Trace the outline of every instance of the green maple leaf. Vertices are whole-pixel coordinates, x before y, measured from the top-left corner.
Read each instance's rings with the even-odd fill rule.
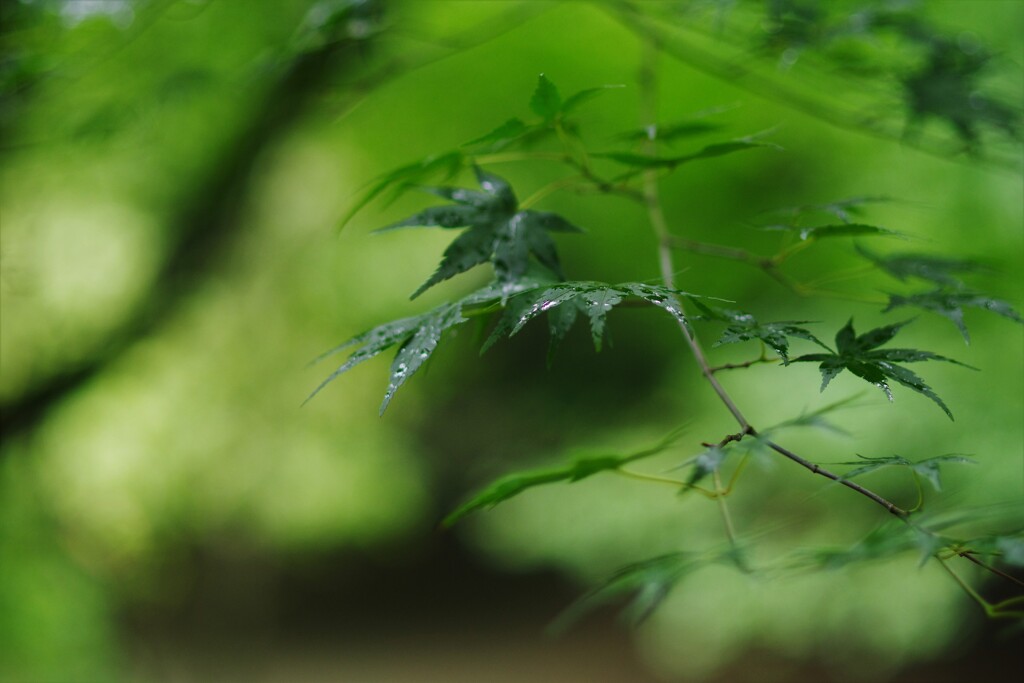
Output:
[[[916,374],[898,364],[931,360],[939,360],[964,365],[954,360],[930,352],[911,349],[880,349],[876,348],[891,340],[910,320],[874,329],[859,336],[854,331],[852,318],[837,334],[835,340],[838,352],[826,354],[808,354],[795,358],[791,362],[819,362],[823,380],[821,387],[822,392],[835,376],[846,370],[882,389],[891,402],[893,398],[889,382],[894,381],[931,399],[953,420],[952,414],[940,397]]]
[[[463,147],[475,147],[486,150],[497,151],[515,142],[527,143],[550,133],[554,130],[556,123],[560,123],[564,128],[575,128],[566,120],[570,114],[589,101],[610,90],[625,87],[621,85],[604,85],[581,90],[563,100],[555,84],[542,73],[530,101],[530,108],[541,120],[528,123],[517,117],[511,118],[487,133],[464,144]]]
[[[720,338],[715,342],[714,347],[757,339],[765,343],[778,353],[784,364],[788,364],[789,337],[799,338],[814,342],[823,348],[829,348],[807,330],[800,326],[811,321],[784,321],[761,323],[752,315],[748,313],[709,306],[695,300],[696,306],[702,311],[704,319],[725,322],[727,326]]]
[[[381,228],[378,232],[413,226],[467,229],[446,248],[441,262],[434,274],[411,295],[413,299],[430,287],[480,264],[491,262],[499,283],[511,286],[527,274],[531,254],[544,266],[564,280],[551,232],[583,232],[562,217],[552,213],[518,209],[518,202],[509,184],[498,176],[483,171],[477,167],[475,172],[483,192],[465,189],[447,187],[423,188],[428,191],[451,201],[453,205],[429,207],[400,222]]]
[[[610,284],[588,281],[573,281],[554,284],[525,293],[512,299],[483,348],[483,352],[502,337],[515,335],[529,322],[543,313],[547,313],[553,348],[568,332],[581,314],[588,319],[595,348],[600,351],[605,330],[606,316],[610,310],[627,298],[638,298],[666,311],[681,323],[688,324],[677,297],[691,298],[695,295],[662,287],[637,283]]]
[[[389,373],[389,381],[380,410],[380,415],[384,412],[397,391],[410,377],[418,371],[434,352],[444,333],[455,326],[465,323],[468,319],[462,315],[465,309],[495,305],[511,295],[536,286],[537,282],[522,282],[511,286],[503,283],[493,283],[457,301],[445,303],[423,314],[385,323],[355,337],[321,355],[314,363],[354,346],[356,350],[338,367],[307,397],[306,402],[310,400],[332,381],[345,372],[393,347],[398,348]]]
[[[968,307],[986,310],[1023,324],[1024,320],[1008,303],[977,292],[967,291],[952,291],[942,288],[931,291],[907,296],[890,294],[890,300],[885,312],[904,306],[912,306],[933,312],[943,316],[952,321],[960,331],[966,343],[971,340],[963,318],[963,308]]]

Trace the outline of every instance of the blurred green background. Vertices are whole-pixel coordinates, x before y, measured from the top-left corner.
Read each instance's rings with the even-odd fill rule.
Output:
[[[640,41],[608,5],[594,2],[381,2],[387,13],[332,25],[343,4],[305,0],[23,0],[3,4],[0,279],[0,400],[4,413],[0,474],[0,681],[337,681],[952,680],[966,670],[985,679],[1013,661],[1014,640],[998,639],[977,608],[934,562],[919,569],[913,554],[844,569],[767,579],[711,567],[692,576],[636,631],[618,627],[610,610],[552,641],[543,629],[575,596],[619,566],[667,552],[714,547],[724,541],[716,504],[608,475],[533,491],[444,533],[435,525],[469,493],[503,472],[586,453],[629,453],[687,421],[688,433],[659,463],[671,468],[733,429],[668,320],[641,309],[612,312],[608,348],[596,355],[585,332],[576,329],[547,368],[542,323],[480,356],[471,327],[443,343],[427,370],[401,391],[383,419],[376,416],[390,359],[377,359],[344,376],[300,408],[331,367],[304,365],[329,347],[381,322],[418,313],[489,279],[481,267],[409,301],[451,238],[439,231],[368,234],[424,206],[424,195],[370,204],[339,234],[338,222],[374,175],[463,144],[514,116],[525,117],[538,73],[544,73],[566,93],[601,84],[625,84],[580,111],[583,136],[594,151],[620,146],[615,134],[638,127]],[[896,78],[864,70],[865,90],[808,46],[758,41],[760,2],[640,3],[689,31],[714,57],[762,72],[732,82],[668,55],[659,59],[659,117],[670,122],[716,107],[717,137],[680,142],[676,151],[767,130],[784,151],[758,150],[684,167],[661,183],[672,230],[689,237],[769,253],[779,238],[749,225],[759,211],[872,194],[896,199],[871,206],[867,221],[912,235],[909,243],[870,242],[875,251],[912,250],[977,258],[988,266],[973,282],[1019,309],[1024,296],[1024,212],[1019,143],[986,131],[980,158],[947,154],[965,142],[951,122],[934,118],[901,141],[908,114]],[[951,407],[954,423],[921,396],[897,389],[894,405],[872,390],[833,419],[850,434],[794,433],[786,444],[822,463],[863,455],[970,453],[980,464],[946,472],[944,491],[926,504],[951,508],[1019,500],[1024,490],[1024,338],[1019,324],[971,310],[969,347],[949,321],[923,313],[902,340],[981,368],[924,367],[919,370]],[[783,461],[748,472],[730,499],[736,525],[765,558],[805,547],[852,544],[883,521],[884,511]],[[589,231],[558,239],[568,277],[616,282],[657,278],[656,245],[642,209],[620,198],[565,193],[541,202]],[[810,319],[825,340],[852,315],[861,329],[897,319],[876,304],[798,297],[752,268],[708,257],[679,254],[681,289],[735,300],[764,319]],[[1019,114],[1024,3],[983,0],[901,5],[959,39],[966,54],[983,43],[995,54],[990,84]],[[772,424],[860,391],[863,383],[846,374],[820,396],[818,370],[809,365],[742,370],[723,379],[755,424]],[[877,107],[871,134],[797,107],[763,83],[785,83],[823,107]],[[838,240],[798,257],[791,272],[810,276],[858,265],[851,240]],[[525,197],[564,171],[539,162],[492,165]],[[861,56],[914,63],[916,52],[865,38]],[[913,495],[896,471],[864,482],[910,505]],[[839,286],[876,295],[894,283],[868,278]],[[756,348],[716,349],[714,362],[746,361]]]

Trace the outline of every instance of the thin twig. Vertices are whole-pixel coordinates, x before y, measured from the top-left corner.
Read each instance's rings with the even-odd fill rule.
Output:
[[[736,534],[724,493],[720,472],[717,468],[713,472],[713,479],[716,491],[719,492],[717,499],[720,512],[727,537],[730,544],[733,548],[737,548]]]
[[[890,501],[868,489],[850,480],[841,477],[822,467],[803,458],[789,450],[771,441],[767,441],[766,445],[771,449],[797,463],[814,473],[835,481],[867,497],[880,505],[897,517],[904,519],[909,516],[909,512],[901,508]]]
[[[670,289],[674,289],[674,269],[671,251],[667,244],[670,235],[660,200],[656,172],[648,169],[643,175],[643,194],[650,221],[658,239],[658,250],[662,281]],[[716,379],[707,360],[696,334],[684,322],[680,322],[679,326],[688,345],[700,368],[702,373],[722,402],[744,430],[749,427],[749,423],[729,395]],[[645,42],[644,62],[640,75],[641,94],[643,99],[644,117],[649,124],[656,120],[656,103],[654,65],[658,52],[658,47],[651,39]],[[656,143],[652,140],[647,140],[645,152],[653,156],[656,152]],[[681,314],[684,312],[682,301],[676,301]]]

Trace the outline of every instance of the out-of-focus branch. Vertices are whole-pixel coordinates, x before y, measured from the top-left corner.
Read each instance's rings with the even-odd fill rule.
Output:
[[[76,365],[61,370],[0,406],[0,433],[4,440],[31,433],[57,405],[101,374],[127,349],[141,338],[154,332],[174,311],[186,295],[195,290],[213,270],[240,232],[242,211],[251,173],[258,159],[284,136],[306,112],[310,103],[337,71],[358,68],[367,44],[373,41],[340,35],[316,48],[296,55],[265,90],[250,119],[223,146],[221,152],[197,179],[168,221],[167,233],[173,240],[156,274],[153,285],[132,313],[112,331],[97,353]]]

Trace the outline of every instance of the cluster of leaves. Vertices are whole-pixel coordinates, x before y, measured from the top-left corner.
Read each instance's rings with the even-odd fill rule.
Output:
[[[474,163],[474,158],[483,153],[498,151],[516,143],[525,146],[531,145],[560,131],[570,134],[578,133],[578,125],[569,117],[581,106],[604,92],[624,86],[610,85],[584,89],[563,100],[557,88],[545,75],[541,74],[529,102],[530,108],[539,118],[530,122],[514,117],[485,134],[469,141],[457,149],[429,156],[421,160],[392,170],[379,177],[357,199],[341,221],[342,227],[359,211],[382,194],[389,193],[388,200],[393,200],[409,189],[433,178],[440,177],[443,183],[453,178],[464,168]]]
[[[390,189],[392,198],[414,186],[453,203],[426,208],[377,232],[417,226],[464,230],[446,249],[435,272],[411,295],[414,299],[429,288],[483,263],[492,265],[496,282],[460,300],[446,303],[425,314],[387,323],[349,340],[323,357],[357,345],[357,350],[319,385],[310,398],[340,374],[392,347],[398,347],[381,411],[385,410],[395,392],[430,357],[444,333],[467,320],[463,313],[470,308],[474,314],[500,307],[505,309],[484,346],[484,351],[503,336],[516,334],[525,324],[542,313],[548,314],[552,353],[582,313],[588,320],[596,350],[601,349],[607,313],[629,297],[665,310],[683,325],[688,325],[679,299],[696,295],[642,283],[607,284],[589,281],[562,282],[565,278],[551,233],[578,233],[583,231],[558,214],[522,208],[508,181],[471,162],[480,151],[492,152],[515,143],[530,144],[551,133],[578,137],[578,127],[569,117],[582,105],[615,86],[590,87],[563,99],[554,83],[541,74],[528,106],[538,118],[530,124],[516,117],[454,151],[436,155],[383,175],[355,203],[344,220]],[[639,172],[651,168],[672,169],[685,162],[768,145],[748,140],[715,143],[691,154],[659,159],[614,152],[592,155],[635,167],[611,180],[603,180],[567,152],[563,161],[578,167],[586,181],[602,187],[627,182]],[[481,189],[419,185],[424,179],[439,175],[449,180],[471,163]],[[678,138],[694,132],[694,128],[671,127],[666,135]]]
[[[505,305],[494,330],[483,346],[484,351],[501,337],[515,335],[531,320],[543,313],[548,313],[553,348],[567,333],[581,311],[588,317],[595,346],[600,349],[607,313],[629,296],[665,310],[681,323],[686,323],[678,299],[695,295],[667,288],[639,283],[608,284],[595,282],[542,283],[521,279],[513,283],[498,281],[453,302],[447,302],[423,314],[389,322],[356,336],[322,355],[316,362],[353,346],[359,347],[313,391],[308,401],[339,375],[393,347],[398,347],[390,372],[390,380],[379,412],[383,414],[397,390],[429,359],[446,331],[469,320],[468,315],[479,315]]]
[[[855,564],[875,561],[909,553],[918,553],[920,566],[931,560],[942,562],[952,557],[961,556],[998,562],[1007,567],[1024,568],[1024,533],[1016,532],[965,539],[943,533],[959,516],[952,520],[940,516],[920,519],[915,525],[895,520],[880,525],[851,546],[801,549],[769,566],[752,566],[735,546],[716,552],[696,553],[680,552],[660,556],[621,568],[574,603],[555,623],[554,628],[563,628],[592,610],[612,602],[627,602],[622,616],[634,624],[642,621],[669,595],[673,588],[693,572],[714,565],[732,567],[748,574],[769,576],[784,572],[798,572],[810,569],[839,569]],[[1021,617],[1024,596],[1016,596],[994,604],[974,595],[990,617]],[[983,511],[969,511],[972,517],[988,513]]]
[[[952,527],[994,516],[1000,524],[1018,515],[1019,506],[1006,510],[996,508],[919,516],[912,524],[903,519],[882,524],[852,546],[799,550],[763,567],[751,565],[740,545],[704,552],[677,552],[656,557],[621,568],[574,603],[553,623],[554,630],[561,630],[589,612],[610,603],[625,603],[623,617],[636,624],[643,620],[668,596],[674,587],[693,572],[714,565],[733,567],[745,573],[775,575],[780,571],[803,571],[810,568],[833,569],[916,551],[922,564],[931,559],[942,560],[959,554],[986,559],[1011,567],[1024,567],[1024,533],[1017,531],[969,537],[947,533]],[[563,465],[508,474],[485,487],[446,517],[442,524],[448,527],[474,512],[487,509],[534,488],[556,483],[571,483],[601,472],[615,472],[630,463],[664,452],[684,432],[681,427],[650,448],[626,455],[581,456]],[[751,454],[765,449],[771,434],[794,427],[834,428],[823,417],[852,401],[846,399],[774,426],[754,435],[739,436],[729,444],[712,445],[680,466],[692,468],[687,480],[678,482],[682,494],[711,473],[719,470],[735,449]],[[834,464],[854,467],[842,479],[853,479],[884,468],[901,468],[927,480],[937,490],[941,490],[940,469],[942,465],[975,463],[971,458],[956,454],[945,454],[914,461],[896,455],[873,458],[860,456],[860,460]],[[982,606],[993,616],[1016,616],[1019,598],[995,604],[982,601]]]
[[[524,148],[529,148],[548,138],[560,137],[563,143],[570,141],[579,143],[581,139],[580,125],[573,117],[580,107],[606,92],[624,87],[620,85],[606,85],[583,89],[566,98],[562,97],[556,85],[542,73],[529,101],[529,108],[538,118],[528,121],[514,116],[492,130],[467,142],[457,149],[432,155],[383,174],[359,195],[341,221],[343,227],[358,212],[383,194],[391,202],[411,188],[437,178],[446,183],[468,166],[474,166],[478,160],[515,145]],[[638,154],[630,150],[614,150],[589,154],[588,158],[605,159],[631,168],[612,178],[603,178],[570,154],[553,153],[558,160],[581,171],[581,181],[604,190],[617,184],[624,185],[644,171],[650,169],[670,171],[685,163],[757,148],[779,148],[774,144],[746,137],[713,143],[687,154],[665,157]],[[617,136],[618,141],[630,143],[638,139],[677,140],[720,130],[720,126],[703,120],[700,114],[677,123],[627,132]]]
[[[520,202],[508,181],[481,168],[488,155],[515,145],[525,148],[554,133],[563,150],[533,156],[570,165],[578,181],[604,192],[621,191],[636,200],[641,192],[629,183],[652,171],[669,172],[686,163],[769,145],[751,138],[714,143],[688,153],[663,156],[632,151],[582,152],[579,126],[570,118],[577,108],[613,86],[585,89],[564,100],[555,85],[541,74],[529,104],[536,120],[513,118],[460,148],[398,169],[380,178],[356,203],[349,216],[386,191],[394,196],[414,185],[451,203],[429,207],[378,231],[420,226],[462,231],[446,249],[436,270],[412,295],[413,299],[430,287],[480,265],[490,264],[495,280],[482,289],[420,315],[382,324],[338,346],[325,357],[354,346],[356,350],[313,392],[313,396],[337,376],[393,347],[397,349],[381,409],[382,414],[397,391],[431,356],[446,332],[476,316],[497,314],[494,325],[480,352],[546,313],[551,342],[548,358],[580,318],[586,319],[596,351],[601,351],[610,310],[630,300],[664,310],[691,336],[691,321],[725,324],[716,346],[756,340],[776,352],[783,364],[817,361],[822,375],[821,391],[844,369],[882,389],[892,402],[892,381],[932,399],[952,420],[950,409],[926,383],[903,364],[932,360],[963,364],[931,352],[908,348],[883,348],[911,321],[904,321],[857,334],[852,319],[835,335],[835,351],[804,327],[809,321],[762,322],[751,313],[714,306],[693,293],[637,282],[612,285],[595,281],[566,281],[551,233],[578,233],[583,231],[562,216],[529,208],[533,201]],[[632,616],[641,620],[690,572],[710,564],[728,564],[752,572],[735,541],[726,552],[668,554],[626,567],[574,605],[565,615],[568,620],[600,604],[633,595]],[[970,263],[905,254],[882,257],[859,247],[861,255],[895,279],[927,279],[939,288],[932,292],[891,296],[887,310],[907,305],[932,310],[950,318],[967,338],[962,318],[963,306],[984,308],[1018,321],[1022,320],[1008,305],[966,289],[954,274],[976,268]],[[1003,552],[1015,563],[1019,555],[1016,537],[1007,535],[978,540],[977,547],[906,521],[882,528],[852,548],[820,551],[789,562],[792,567],[831,567],[917,549],[925,559],[948,554]],[[771,434],[788,427],[829,426],[822,416],[841,402],[760,432],[749,428],[705,449],[678,467],[690,469],[687,479],[653,477],[678,486],[679,493],[697,489],[712,497],[726,496],[750,456],[780,449],[770,439]],[[626,465],[664,451],[679,436],[677,431],[651,448],[624,455],[583,455],[560,465],[511,473],[485,487],[443,519],[444,527],[541,485],[578,482],[603,471],[645,476],[622,470]],[[796,207],[774,213],[784,218],[762,226],[794,236],[777,256],[759,260],[735,249],[771,273],[785,257],[822,239],[860,237],[903,237],[897,232],[861,220],[863,205],[883,198],[863,197],[824,204]],[[827,475],[844,483],[884,467],[909,469],[916,483],[922,477],[940,490],[940,465],[972,461],[961,455],[942,455],[914,461],[895,455],[838,464],[854,467],[843,477]],[[624,133],[621,141],[677,140],[715,130],[712,124],[690,121]],[[469,165],[474,170],[480,190],[421,183],[440,174],[449,180]],[[744,451],[724,490],[716,475],[714,492],[697,487],[707,476],[719,473],[737,450]],[[826,351],[791,357],[790,344],[794,338],[812,343]],[[608,178],[596,174],[591,159],[629,168]],[[826,214],[826,222],[805,223],[810,214]],[[695,318],[684,314],[684,303],[701,311]]]
[[[600,282],[557,282],[565,279],[551,233],[582,231],[558,214],[522,208],[507,180],[473,165],[481,191],[447,186],[428,186],[420,188],[452,203],[429,207],[380,231],[416,226],[464,230],[449,244],[435,273],[412,294],[414,298],[432,286],[481,264],[492,264],[496,282],[465,299],[443,305],[423,315],[388,323],[349,341],[361,347],[317,389],[348,369],[394,345],[398,347],[382,411],[400,386],[428,359],[445,331],[465,321],[463,307],[505,308],[483,350],[503,336],[513,335],[538,314],[547,312],[553,351],[581,314],[588,318],[596,349],[601,350],[607,312],[630,296],[664,309],[687,327],[679,296],[694,301],[703,314],[699,318],[727,324],[716,346],[756,339],[776,351],[784,364],[789,364],[789,339],[806,339],[829,352],[800,355],[794,362],[820,362],[823,389],[844,369],[880,387],[891,400],[891,380],[929,397],[952,418],[949,408],[921,378],[900,364],[928,360],[957,362],[930,352],[913,349],[879,349],[907,323],[899,323],[856,335],[850,322],[836,336],[836,352],[796,321],[762,322],[749,313],[714,307],[693,299],[692,294],[636,283],[611,286]],[[902,306],[918,306],[947,316],[967,336],[962,317],[963,306],[984,308],[1018,321],[1022,319],[1005,303],[965,289],[952,273],[971,269],[970,263],[911,255],[878,256],[860,247],[860,253],[880,269],[902,280],[911,277],[929,279],[940,286],[934,291],[909,295],[891,295],[888,310]],[[569,116],[581,105],[612,87],[588,88],[564,100],[555,85],[541,74],[529,104],[537,119],[529,124],[515,117],[466,146],[495,150],[516,142],[529,143],[542,133],[576,131]],[[884,198],[863,197],[823,204],[795,207],[774,212],[788,219],[764,227],[795,233],[803,244],[834,237],[899,236],[895,231],[858,221],[864,205]],[[671,170],[682,163],[764,145],[748,139],[713,144],[691,154],[661,157],[615,152],[588,155],[631,166],[633,170],[605,181],[583,166],[587,179],[599,185],[627,182],[638,172],[653,169]],[[406,166],[387,174],[356,203],[356,211],[389,187],[401,191],[424,176],[440,171],[453,176],[466,164],[467,154],[461,149]],[[803,217],[814,213],[832,216],[840,222],[805,226]],[[684,137],[695,129],[690,125],[668,126],[665,135]],[[569,148],[561,161],[578,164]],[[621,136],[625,140],[638,140],[639,131]],[[644,131],[648,138],[660,134],[655,128]]]

